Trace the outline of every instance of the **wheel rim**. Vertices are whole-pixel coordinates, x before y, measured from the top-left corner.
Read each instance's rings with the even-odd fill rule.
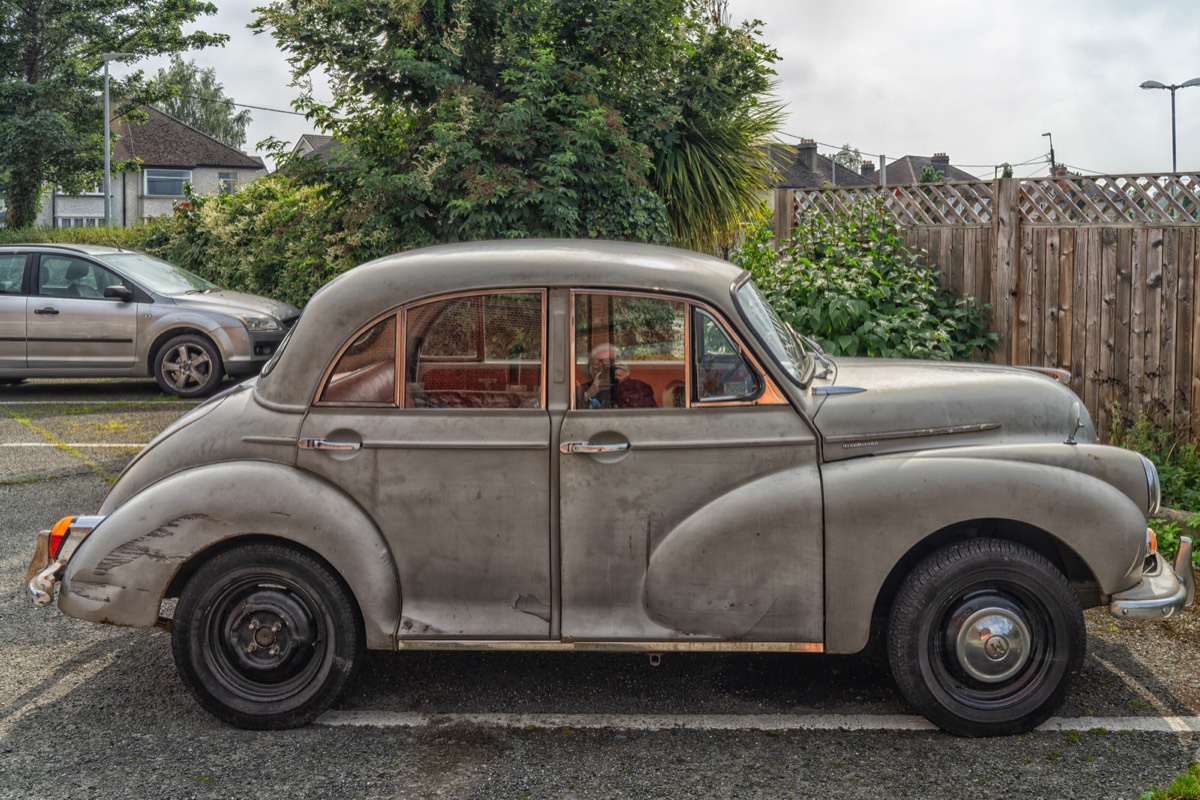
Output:
[[[194,344],[183,343],[172,348],[165,354],[162,364],[162,372],[167,383],[176,391],[185,391],[198,388],[206,384],[212,373],[212,359],[202,347]]]
[[[1054,631],[1049,611],[1037,598],[1015,585],[959,593],[942,604],[937,615],[938,634],[930,637],[928,656],[939,688],[959,703],[978,710],[993,710],[1017,705],[1041,689],[1054,666]]]
[[[325,657],[329,642],[328,627],[319,603],[301,586],[278,576],[257,575],[237,580],[226,587],[215,597],[204,619],[205,657],[212,674],[224,688],[239,698],[257,703],[285,700],[301,693],[328,669]]]

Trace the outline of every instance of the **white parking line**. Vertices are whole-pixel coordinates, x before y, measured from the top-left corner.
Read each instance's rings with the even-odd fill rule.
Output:
[[[17,448],[59,448],[64,446],[78,449],[83,448],[143,448],[148,443],[74,443],[40,442],[10,442],[8,443],[0,443],[0,448],[6,447]]]
[[[418,728],[457,724],[518,729],[609,729],[635,731],[693,730],[710,731],[931,731],[937,728],[923,717],[912,715],[751,715],[729,714],[696,715],[648,714],[572,714],[538,713],[526,714],[474,713],[431,714],[414,712],[350,711],[330,711],[318,718],[315,724],[340,727],[393,727]],[[1187,733],[1200,730],[1200,717],[1182,717],[1143,716],[1139,717],[1106,717],[1052,718],[1038,728],[1041,732],[1076,731]]]

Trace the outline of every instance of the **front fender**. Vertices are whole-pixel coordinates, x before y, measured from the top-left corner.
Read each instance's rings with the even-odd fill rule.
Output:
[[[79,546],[66,566],[58,606],[66,614],[89,621],[145,628],[157,622],[162,599],[170,582],[184,564],[210,546],[241,536],[272,536],[304,546],[325,559],[345,579],[362,613],[369,648],[392,648],[400,610],[400,592],[394,560],[373,520],[349,497],[331,484],[292,467],[263,461],[217,463],[179,472],[141,491],[114,510]]]
[[[1144,552],[1145,513],[1121,490],[1095,476],[1051,464],[973,457],[949,451],[865,458],[825,465],[822,473],[826,504],[826,652],[856,652],[867,644],[875,601],[887,576],[903,556],[931,534],[963,522],[986,519],[1015,521],[1045,531],[1079,556],[1095,576],[1101,593],[1112,594],[1137,583]]]

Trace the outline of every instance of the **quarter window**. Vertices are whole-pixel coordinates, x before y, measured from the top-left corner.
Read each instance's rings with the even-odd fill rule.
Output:
[[[161,196],[180,197],[184,196],[184,185],[192,181],[192,170],[164,169],[146,169],[143,171],[144,177],[144,193],[148,196]]]
[[[22,254],[2,254],[0,258],[0,294],[18,294],[22,292],[27,257]]]
[[[396,315],[392,314],[363,331],[348,345],[340,357],[321,396],[321,402],[355,404],[394,405],[396,394]]]
[[[684,302],[652,297],[601,294],[576,294],[575,299],[575,408],[588,409],[673,407],[685,405],[686,363],[685,306]]]
[[[440,300],[410,308],[406,313],[405,360],[405,408],[538,408],[542,407],[543,366],[543,293],[480,294]]]
[[[709,402],[724,402],[754,399],[759,393],[761,388],[760,378],[748,365],[724,328],[708,313],[698,309],[694,313],[695,329],[695,400],[700,403]]]

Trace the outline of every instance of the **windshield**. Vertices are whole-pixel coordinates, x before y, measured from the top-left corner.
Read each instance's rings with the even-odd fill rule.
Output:
[[[736,298],[746,319],[775,359],[795,382],[802,383],[811,364],[807,354],[797,338],[771,307],[767,305],[752,282],[747,280],[736,290]]]
[[[159,294],[174,295],[192,292],[200,292],[220,289],[216,285],[175,265],[141,253],[131,252],[103,256],[103,261],[120,270],[126,277]]]

